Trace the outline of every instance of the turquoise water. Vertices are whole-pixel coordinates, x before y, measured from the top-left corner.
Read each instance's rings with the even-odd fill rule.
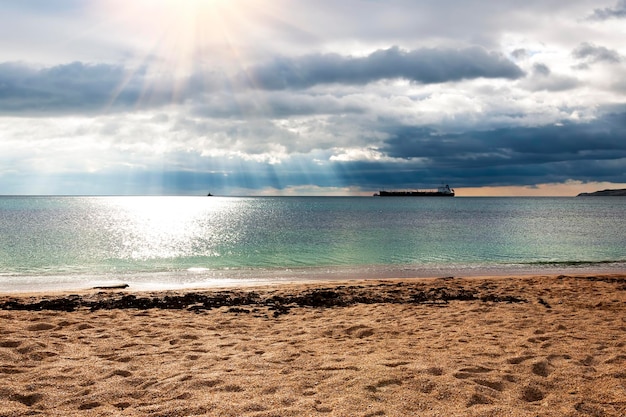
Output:
[[[466,274],[544,272],[567,269],[626,270],[626,198],[411,198],[337,197],[255,197],[251,198],[199,197],[0,197],[0,291],[84,286],[120,280],[137,286],[177,287],[225,283],[317,278],[460,275]]]

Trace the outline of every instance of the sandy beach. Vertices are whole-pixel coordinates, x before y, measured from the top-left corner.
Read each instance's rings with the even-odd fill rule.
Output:
[[[7,294],[0,297],[0,416],[62,415],[67,416],[591,416],[626,416],[626,275],[605,276],[560,276],[453,278],[353,281],[309,284],[287,284],[255,288],[143,293],[114,289],[62,294]]]

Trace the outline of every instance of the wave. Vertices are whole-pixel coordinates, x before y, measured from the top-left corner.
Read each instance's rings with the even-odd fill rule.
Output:
[[[541,261],[537,261],[519,262],[518,265],[543,266],[570,266],[577,267],[575,266],[585,267],[597,265],[613,265],[626,264],[626,259],[622,260],[601,260],[597,261],[585,260],[559,260]]]

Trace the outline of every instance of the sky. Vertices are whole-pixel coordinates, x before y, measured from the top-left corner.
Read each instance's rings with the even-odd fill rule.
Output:
[[[626,0],[509,0],[489,1],[467,0],[315,0],[0,0],[0,195],[32,194],[249,195],[369,195],[381,189],[426,189],[449,183],[460,196],[499,195],[574,195],[581,192],[626,186]]]

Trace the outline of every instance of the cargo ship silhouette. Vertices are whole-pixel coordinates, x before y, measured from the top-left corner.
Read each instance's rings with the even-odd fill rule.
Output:
[[[454,189],[450,189],[449,185],[447,185],[438,187],[436,190],[421,190],[393,191],[386,191],[382,190],[374,194],[374,196],[381,197],[454,197],[455,195]]]

